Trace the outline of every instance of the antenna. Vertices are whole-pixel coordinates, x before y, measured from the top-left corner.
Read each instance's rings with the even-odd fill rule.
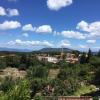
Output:
[[[63,54],[64,52],[63,47],[62,45],[62,49],[61,53]]]
[[[63,49],[63,45],[61,48],[61,58],[63,58],[64,50]]]

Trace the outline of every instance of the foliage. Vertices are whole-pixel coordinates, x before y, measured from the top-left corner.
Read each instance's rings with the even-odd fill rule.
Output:
[[[91,56],[90,63],[90,64],[94,65],[96,67],[100,66],[100,57],[94,56],[92,58]]]
[[[18,84],[13,86],[13,88],[11,89],[5,94],[0,97],[0,100],[29,100],[30,99],[30,95],[29,84],[27,80],[24,80],[22,81]]]
[[[48,75],[48,69],[46,67],[40,66],[33,66],[29,68],[28,73],[28,77],[31,78],[46,78]]]
[[[80,64],[85,64],[87,59],[86,60],[86,55],[87,54],[83,53],[80,59]]]
[[[7,64],[6,65],[6,60],[4,58],[0,58],[0,69],[2,69],[6,68]]]
[[[13,77],[5,77],[4,81],[3,79],[0,85],[0,91],[3,91],[5,93],[10,90],[15,83],[12,78]]]
[[[13,56],[12,56],[8,53],[6,53],[5,57],[2,58],[1,56],[0,61],[0,69],[2,69],[8,67],[8,66],[13,67],[19,68],[19,70],[21,70],[23,69],[27,71],[27,76],[25,80],[21,80],[17,81],[7,77],[6,79],[1,81],[0,86],[0,91],[2,91],[1,95],[0,96],[0,100],[30,100],[30,98],[34,98],[36,100],[43,100],[45,99],[41,97],[44,96],[70,96],[75,94],[75,92],[79,91],[79,92],[83,90],[86,94],[89,89],[87,86],[91,84],[92,82],[92,84],[97,83],[94,85],[100,85],[100,77],[99,79],[100,73],[100,57],[98,56],[93,56],[91,50],[89,50],[88,54],[88,58],[86,57],[86,53],[83,53],[80,59],[80,63],[70,64],[66,63],[65,59],[55,64],[46,62],[38,61],[35,54],[25,53],[17,53]],[[50,78],[48,74],[48,73],[51,69],[56,70],[57,68],[60,72],[56,74],[57,73],[53,73],[57,76],[53,78]],[[46,90],[48,85],[53,90],[51,94],[48,94]],[[79,52],[72,52],[74,53],[78,55]],[[37,96],[38,93],[40,93],[40,96]],[[82,88],[84,87],[85,89]],[[57,71],[53,71],[55,72]]]
[[[99,85],[100,88],[100,69],[99,67],[94,78],[94,84]]]
[[[43,96],[36,96],[35,95],[34,100],[45,100]]]

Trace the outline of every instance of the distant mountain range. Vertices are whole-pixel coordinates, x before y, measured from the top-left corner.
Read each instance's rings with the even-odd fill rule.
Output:
[[[62,48],[44,48],[40,50],[38,51],[40,52],[61,52],[62,50]],[[70,52],[74,51],[74,50],[67,48],[63,48],[63,52]]]
[[[32,50],[26,49],[16,49],[12,48],[0,47],[0,51],[4,51],[13,52],[32,52]]]
[[[4,51],[13,52],[33,52],[31,51],[33,50],[25,49],[16,49],[12,48],[0,47],[0,51]],[[42,49],[33,51],[34,52],[61,52],[62,50],[62,48],[44,48]],[[63,52],[70,52],[75,51],[73,49],[65,48],[63,48]]]
[[[13,52],[33,52],[31,51],[33,50],[25,49],[16,49],[12,48],[0,47],[0,51],[4,51]],[[44,48],[42,49],[33,51],[34,52],[61,52],[62,50],[62,48]],[[63,48],[63,52],[70,52],[74,51],[74,50],[67,48]]]
[[[0,51],[13,52],[35,52],[33,53],[37,52],[35,53],[39,52],[43,53],[54,52],[61,52],[62,50],[62,48],[45,48],[38,50],[32,51],[34,50],[26,49],[16,49],[12,48],[0,47]],[[63,52],[69,52],[69,53],[74,51],[78,51],[79,50],[75,50],[67,48],[63,48]],[[94,56],[95,55],[99,52],[93,52]],[[80,52],[81,52],[81,51],[80,50]]]

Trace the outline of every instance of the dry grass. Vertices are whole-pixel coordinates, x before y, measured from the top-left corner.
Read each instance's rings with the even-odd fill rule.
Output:
[[[56,78],[59,73],[60,70],[58,69],[50,69],[49,72],[49,76],[48,77],[52,79]]]
[[[9,68],[11,67],[7,68],[2,70],[0,70],[0,78],[11,77],[14,79],[20,78],[24,78],[26,75],[27,74],[26,71],[20,71],[16,68]]]

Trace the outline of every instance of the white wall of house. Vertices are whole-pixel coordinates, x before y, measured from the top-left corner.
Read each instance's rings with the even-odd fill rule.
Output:
[[[58,59],[54,57],[46,57],[48,58],[48,62],[57,63],[58,61]]]

